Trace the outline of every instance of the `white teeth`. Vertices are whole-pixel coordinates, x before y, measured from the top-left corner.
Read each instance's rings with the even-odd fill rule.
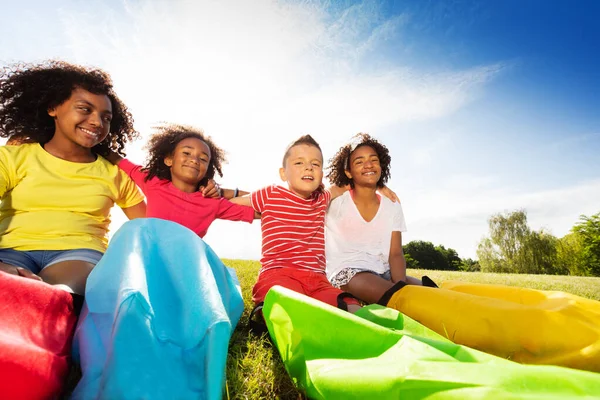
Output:
[[[80,128],[83,132],[89,135],[96,136],[98,136],[97,133],[91,131],[84,128]]]

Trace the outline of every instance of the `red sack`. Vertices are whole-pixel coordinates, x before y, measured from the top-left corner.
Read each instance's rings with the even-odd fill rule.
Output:
[[[11,399],[48,399],[57,398],[61,393],[68,372],[72,338],[77,320],[74,310],[72,297],[69,293],[42,282],[0,272],[0,398]]]

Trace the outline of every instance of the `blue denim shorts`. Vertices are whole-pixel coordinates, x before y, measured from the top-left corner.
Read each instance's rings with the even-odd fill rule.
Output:
[[[90,249],[58,250],[45,250],[19,251],[12,249],[0,249],[0,261],[4,263],[27,269],[38,275],[44,268],[57,263],[67,261],[84,261],[96,265],[104,254],[99,251]]]

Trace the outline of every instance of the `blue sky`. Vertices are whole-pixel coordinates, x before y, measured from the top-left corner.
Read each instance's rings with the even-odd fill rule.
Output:
[[[526,208],[533,229],[545,228],[558,236],[564,236],[580,215],[600,212],[600,45],[600,2],[592,0],[568,1],[302,1],[119,1],[58,0],[51,3],[26,0],[3,6],[4,23],[0,26],[0,62],[37,61],[52,57],[104,68],[113,75],[117,92],[129,106],[144,137],[128,149],[133,161],[144,162],[143,145],[152,125],[160,121],[188,123],[205,129],[230,155],[221,183],[250,190],[279,181],[277,170],[285,144],[302,134],[311,133],[321,142],[326,160],[357,131],[370,132],[391,149],[392,175],[389,185],[401,196],[408,227],[404,240],[425,240],[456,249],[461,257],[474,257],[478,242],[487,232],[487,219],[494,213]],[[216,222],[205,239],[222,257],[257,259],[261,256],[259,224]],[[123,216],[115,211],[113,229],[123,222]]]

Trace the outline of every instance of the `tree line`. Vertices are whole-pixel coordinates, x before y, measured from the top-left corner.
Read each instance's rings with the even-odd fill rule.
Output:
[[[517,210],[512,212],[493,214],[488,221],[489,235],[480,241],[477,251],[478,260],[460,258],[455,250],[424,241],[411,241],[403,247],[408,268],[413,268],[462,271],[475,271],[538,274],[556,274],[590,276],[600,276],[600,213],[590,216],[581,215],[579,220],[565,237],[558,238],[543,229],[536,231],[528,227],[526,210]]]
[[[480,270],[478,262],[471,259],[461,259],[453,248],[446,248],[441,245],[435,246],[433,243],[425,241],[412,241],[403,246],[407,267],[412,268],[459,271],[457,270],[472,271],[476,271]]]

